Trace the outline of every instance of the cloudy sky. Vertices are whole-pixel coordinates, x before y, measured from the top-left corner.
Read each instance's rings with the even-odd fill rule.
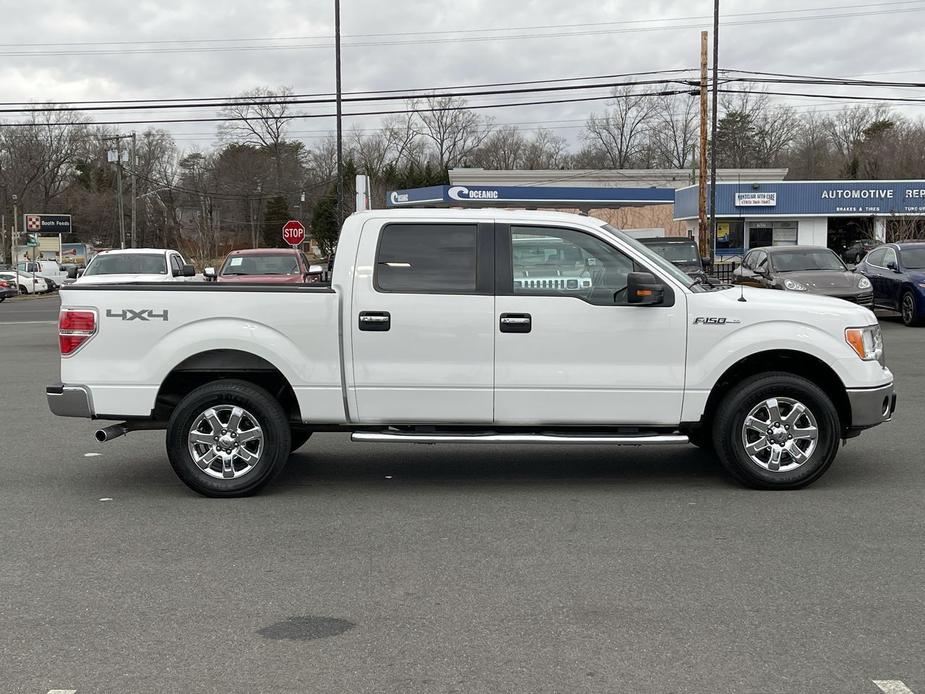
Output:
[[[0,102],[219,97],[233,95],[256,86],[289,86],[298,94],[328,93],[334,89],[333,0],[201,0],[182,2],[138,0],[0,0],[5,29],[0,50]],[[344,91],[422,88],[693,68],[699,61],[699,30],[711,28],[712,2],[680,0],[580,2],[576,0],[342,0]],[[920,27],[925,16],[925,0],[882,2],[815,0],[723,0],[720,66],[733,69],[908,81],[925,79]],[[590,111],[603,109],[602,102],[502,108],[489,112],[496,122],[521,124],[529,130],[543,123],[573,141]],[[165,124],[183,149],[211,142],[216,124]],[[333,118],[295,121],[291,132],[309,145],[334,126]],[[843,89],[843,93],[899,97],[925,97],[925,89]],[[800,97],[786,100],[800,110],[833,111],[839,104]],[[214,116],[213,110],[170,110],[172,118]],[[346,127],[376,128],[377,118],[350,118]],[[120,119],[162,118],[165,112],[118,113]],[[485,103],[535,99],[509,96],[480,99]],[[917,106],[901,106],[903,112],[916,117],[924,111]],[[788,91],[820,90],[787,86]]]

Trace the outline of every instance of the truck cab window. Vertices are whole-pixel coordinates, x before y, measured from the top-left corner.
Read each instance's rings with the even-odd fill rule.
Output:
[[[570,229],[539,227],[512,227],[513,295],[578,297],[596,305],[626,304],[625,293],[628,275],[636,269],[634,261],[615,248],[591,235]]]
[[[376,257],[374,285],[379,292],[468,294],[476,292],[477,276],[477,226],[461,224],[390,224],[383,228]]]

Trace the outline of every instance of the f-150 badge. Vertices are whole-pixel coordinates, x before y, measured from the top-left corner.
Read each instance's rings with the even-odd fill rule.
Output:
[[[694,325],[718,325],[737,324],[741,323],[741,320],[724,317],[696,317],[693,322]]]

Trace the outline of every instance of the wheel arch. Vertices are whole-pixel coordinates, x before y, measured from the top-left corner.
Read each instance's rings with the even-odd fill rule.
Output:
[[[820,387],[831,399],[837,410],[842,430],[851,422],[851,409],[845,385],[839,376],[826,362],[810,354],[794,350],[776,349],[754,353],[742,358],[727,369],[716,382],[710,392],[698,427],[711,427],[717,408],[727,394],[739,383],[745,379],[760,373],[775,371],[789,373],[805,378]]]
[[[301,422],[301,412],[293,387],[281,370],[263,357],[242,350],[232,349],[211,349],[189,356],[173,367],[161,383],[155,400],[154,417],[158,420],[166,420],[180,401],[193,390],[205,384],[226,379],[243,380],[265,389],[280,402],[291,422]]]

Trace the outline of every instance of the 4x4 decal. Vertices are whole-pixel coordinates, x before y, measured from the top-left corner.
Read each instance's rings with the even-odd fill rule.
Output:
[[[108,309],[106,309],[106,318],[119,318],[124,321],[132,321],[136,320],[147,321],[154,319],[159,319],[164,321],[168,321],[168,310],[164,309],[159,312],[153,309],[144,309],[138,310],[128,309],[124,309],[119,312]]]

